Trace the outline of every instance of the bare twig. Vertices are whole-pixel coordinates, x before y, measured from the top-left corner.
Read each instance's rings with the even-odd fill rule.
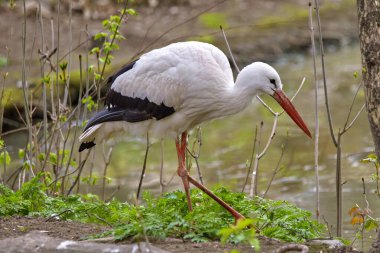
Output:
[[[237,72],[240,72],[240,70],[236,63],[235,58],[234,58],[230,47],[228,41],[224,30],[222,26],[220,26],[220,29],[223,35],[223,37],[226,43],[227,47],[228,50],[230,55],[235,68]]]
[[[102,190],[103,200],[105,200],[105,189],[107,173],[107,170],[110,163],[113,149],[112,147],[110,148],[109,149],[107,154],[105,154],[104,145],[103,146],[103,159],[105,164],[104,165],[103,175],[102,186]]]
[[[252,172],[251,184],[250,189],[250,197],[252,197],[255,195],[257,195],[257,186],[255,186],[255,184],[257,181],[257,172],[259,160],[258,158],[258,154],[261,142],[261,138],[263,125],[263,122],[261,122],[260,127],[258,133],[257,144],[257,150],[255,155],[253,171]]]
[[[320,204],[319,181],[319,127],[319,114],[318,91],[318,82],[317,78],[316,59],[316,52],[314,34],[313,18],[312,11],[312,5],[311,0],[309,2],[309,24],[311,40],[312,47],[313,69],[314,78],[315,96],[315,125],[314,148],[314,166],[315,174],[316,196],[316,217],[319,222],[320,210]]]
[[[349,111],[347,116],[346,119],[343,129],[342,133],[344,133],[350,129],[356,120],[357,118],[363,110],[365,108],[365,104],[363,104],[363,105],[356,115],[354,116],[353,120],[349,123],[350,116],[352,112],[353,107],[360,89],[362,86],[362,82],[361,82],[355,93],[354,97],[349,108]]]
[[[160,151],[161,155],[160,168],[160,182],[161,194],[163,194],[165,186],[166,186],[163,179],[163,175],[164,161],[164,148],[163,141],[161,138],[160,143]]]
[[[337,215],[337,236],[340,237],[342,236],[342,222],[343,217],[342,212],[342,185],[341,164],[341,141],[342,133],[341,135],[341,130],[339,127],[337,142],[336,161],[337,159],[336,166],[336,195]]]
[[[72,29],[72,0],[70,0],[69,9],[69,51],[72,52],[72,34],[73,36]],[[65,88],[63,102],[63,106],[66,107],[69,94],[70,75],[68,75],[68,76],[65,83]],[[67,69],[70,74],[71,66],[71,54],[69,54],[68,57],[68,64]]]
[[[324,92],[325,98],[325,102],[328,119],[329,127],[331,138],[335,146],[337,147],[337,141],[334,132],[331,113],[329,105],[328,94],[327,87],[326,74],[325,70],[324,53],[323,39],[322,32],[320,17],[319,8],[319,1],[315,0],[315,8],[317,19],[318,29],[319,39],[321,58],[322,71],[323,81]]]
[[[169,28],[165,31],[159,36],[146,46],[142,49],[140,50],[131,57],[133,59],[135,58],[157,43],[161,39],[166,35],[177,28],[181,26],[194,20],[204,13],[205,13],[209,11],[219,5],[225,2],[226,2],[226,0],[222,0],[218,2],[217,2],[209,7],[196,14],[188,19],[184,20],[184,21],[177,24]]]
[[[202,185],[203,183],[203,177],[200,169],[199,160],[200,152],[202,144],[201,128],[199,127],[198,126],[196,136],[197,134],[196,140],[195,138],[193,145],[192,150],[191,152],[187,146],[186,149],[189,154],[195,160],[198,174],[199,179]],[[199,151],[195,152],[195,144],[198,143],[198,150]]]
[[[243,186],[241,191],[242,193],[245,192],[245,188],[248,182],[249,176],[250,176],[253,162],[256,149],[257,139],[257,135],[258,129],[257,125],[256,125],[252,149],[251,156],[247,172]]]
[[[136,197],[137,202],[138,200],[140,195],[142,184],[143,179],[145,175],[146,168],[148,155],[150,146],[151,145],[149,139],[149,135],[147,132],[146,141],[146,151],[145,153],[143,166],[140,178],[138,187]]]
[[[24,106],[26,125],[28,128],[28,143],[32,146],[32,130],[31,117],[29,108],[28,97],[28,88],[26,84],[26,27],[27,23],[26,18],[26,5],[25,0],[23,0],[23,16],[22,37],[22,82],[23,92]],[[28,157],[30,160],[32,157],[32,148],[31,146],[29,147],[31,148],[27,149]]]
[[[270,179],[267,185],[267,188],[264,193],[262,197],[265,198],[269,190],[274,179],[277,174],[281,169],[280,165],[283,157],[286,145],[286,143],[281,146],[281,152],[280,157]]]

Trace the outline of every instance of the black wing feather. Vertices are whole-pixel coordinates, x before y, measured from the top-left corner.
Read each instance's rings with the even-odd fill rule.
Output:
[[[144,111],[132,110],[119,107],[112,107],[114,108],[105,109],[95,114],[89,121],[86,126],[84,130],[85,131],[91,127],[101,123],[107,122],[120,121],[125,121],[133,123],[151,119],[152,117]]]
[[[108,77],[107,82],[107,84],[112,84],[116,79],[118,77],[126,72],[130,70],[134,67],[135,63],[140,59],[137,59],[129,63],[120,69],[119,71],[112,75]]]

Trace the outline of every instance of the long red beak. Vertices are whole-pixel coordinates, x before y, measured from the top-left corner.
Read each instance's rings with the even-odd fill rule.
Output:
[[[305,134],[312,138],[310,131],[297,111],[294,106],[289,99],[282,90],[276,90],[273,95],[273,97],[281,106],[285,111],[299,127],[303,130]]]

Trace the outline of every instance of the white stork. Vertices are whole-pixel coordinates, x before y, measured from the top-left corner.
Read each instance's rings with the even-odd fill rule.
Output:
[[[282,107],[299,127],[311,138],[311,135],[306,125],[290,101],[282,90],[282,82],[277,72],[270,65],[260,62],[255,62],[242,69],[234,82],[232,70],[225,54],[216,47],[210,44],[198,42],[178,42],[147,53],[125,67],[107,80],[113,84],[105,100],[106,108],[94,115],[89,121],[79,139],[81,144],[79,150],[80,152],[93,146],[114,133],[125,131],[135,135],[152,136],[160,138],[169,137],[175,139],[178,158],[178,174],[182,179],[187,197],[188,207],[192,211],[192,206],[189,191],[189,182],[199,188],[228,210],[237,220],[245,218],[239,213],[190,176],[185,166],[187,139],[187,132],[194,127],[206,121],[238,113],[248,106],[256,95],[264,93],[273,97]]]

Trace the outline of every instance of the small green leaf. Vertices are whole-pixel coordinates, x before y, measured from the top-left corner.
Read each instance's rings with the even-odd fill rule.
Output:
[[[101,33],[97,33],[94,37],[94,40],[98,40],[102,38],[108,37],[108,34],[104,32],[99,32]]]
[[[41,162],[45,161],[46,158],[45,153],[40,153],[38,156],[38,160]]]
[[[137,13],[135,9],[131,8],[127,9],[125,9],[125,12],[130,15],[135,16],[137,15]]]
[[[24,159],[25,157],[25,150],[23,149],[19,149],[18,151],[18,155],[19,159]]]
[[[9,165],[11,162],[11,158],[8,152],[9,151],[4,150],[2,151],[0,151],[0,165],[3,165],[5,163],[7,165]]]

